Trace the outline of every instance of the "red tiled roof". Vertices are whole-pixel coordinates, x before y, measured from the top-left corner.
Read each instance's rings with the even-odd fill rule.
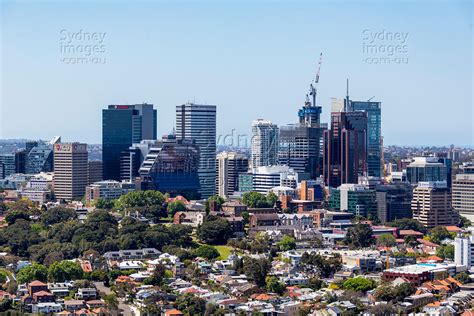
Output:
[[[423,233],[413,230],[400,230],[399,233],[400,236],[423,236]]]
[[[38,280],[36,280],[31,282],[27,285],[30,286],[46,286],[48,285]]]
[[[51,293],[46,291],[40,291],[35,293],[32,295],[37,297],[40,296],[53,296],[55,295]]]

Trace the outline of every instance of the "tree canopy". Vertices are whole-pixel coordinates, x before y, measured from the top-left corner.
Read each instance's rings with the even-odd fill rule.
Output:
[[[247,192],[243,194],[242,198],[242,202],[246,205],[251,208],[268,208],[273,207],[278,198],[273,192],[271,192],[265,196],[266,195],[260,194],[262,193],[251,191],[253,192]]]
[[[203,241],[207,244],[214,245],[226,244],[228,239],[232,236],[233,231],[230,223],[226,219],[212,216],[207,216],[203,224],[198,227],[197,232],[198,238]]]
[[[353,227],[349,228],[346,234],[344,241],[351,248],[362,248],[370,246],[374,243],[374,239],[372,238],[373,232],[370,226],[366,224],[357,224]]]
[[[343,283],[343,288],[346,290],[351,290],[355,291],[366,292],[376,287],[376,285],[375,281],[362,277],[354,277],[356,278],[351,278],[347,280]]]

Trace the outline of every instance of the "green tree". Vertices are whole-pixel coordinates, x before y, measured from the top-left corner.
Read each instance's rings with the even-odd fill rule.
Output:
[[[265,279],[266,287],[267,291],[281,295],[285,292],[286,288],[285,284],[279,281],[277,277],[273,276],[267,276]]]
[[[196,249],[195,254],[198,258],[199,257],[205,258],[211,260],[216,258],[220,255],[217,249],[214,247],[207,245],[203,245]]]
[[[462,272],[457,274],[456,274],[454,278],[458,281],[462,283],[463,284],[468,283],[472,280],[471,279],[468,273],[464,272]]]
[[[414,230],[420,232],[424,234],[426,233],[426,228],[418,221],[414,219],[406,218],[402,218],[404,219],[397,219],[391,222],[386,223],[387,225],[392,227],[396,227],[401,230]]]
[[[326,258],[316,253],[309,253],[305,252],[302,256],[301,261],[304,270],[309,274],[318,274],[320,277],[327,278],[329,277],[342,268],[342,258],[340,254],[334,254],[333,257]]]
[[[53,263],[48,270],[48,280],[55,282],[63,282],[69,280],[74,280],[79,279],[83,277],[83,271],[81,267],[78,263],[70,261],[65,260]]]
[[[94,203],[94,206],[98,209],[106,209],[108,210],[113,208],[115,203],[113,200],[106,199],[100,198]]]
[[[459,216],[459,219],[460,221],[458,226],[461,227],[466,228],[471,226],[472,224],[470,220],[463,216]]]
[[[437,226],[433,228],[432,228],[430,232],[430,241],[434,243],[439,244],[445,239],[447,238],[451,238],[451,235],[446,228],[447,227],[441,226]]]
[[[59,206],[57,207],[51,208],[41,214],[40,218],[42,223],[47,226],[47,225],[51,225],[68,221],[76,218],[77,214],[75,210],[68,208]]]
[[[366,224],[356,224],[355,226],[348,229],[344,242],[351,248],[362,248],[367,247],[373,244],[374,240],[372,237],[373,232],[370,226]]]
[[[296,242],[295,238],[291,237],[287,235],[284,235],[281,240],[282,241],[277,242],[277,246],[281,249],[279,250],[285,251],[292,250],[296,248]]]
[[[206,302],[205,300],[194,295],[189,293],[185,293],[187,294],[179,296],[178,297],[175,303],[175,307],[179,310],[185,315],[204,315],[206,308]]]
[[[213,203],[216,203],[216,207],[215,211],[219,211],[222,209],[222,205],[226,202],[225,201],[221,196],[217,195],[213,195],[206,200],[205,206],[205,210],[208,215],[211,209],[210,205]]]
[[[366,292],[376,287],[376,285],[375,281],[362,277],[354,277],[356,278],[351,278],[347,280],[343,283],[343,288],[346,290],[351,290],[355,291]]]
[[[251,208],[266,208],[271,207],[274,205],[270,203],[266,196],[258,192],[251,191],[253,192],[247,192],[243,194],[242,199],[242,200],[244,204]]]
[[[166,271],[166,267],[164,265],[160,264],[158,265],[157,265],[152,275],[144,280],[144,284],[148,285],[161,286],[163,283]]]
[[[396,245],[396,241],[395,237],[391,234],[383,234],[377,237],[377,245],[381,246],[390,247],[394,246]]]
[[[175,213],[179,212],[183,212],[186,210],[186,206],[185,205],[182,201],[178,200],[175,200],[167,204],[167,211],[169,215],[169,216],[173,217]]]
[[[19,284],[28,283],[32,281],[37,280],[44,282],[46,282],[47,281],[48,269],[44,266],[40,264],[34,263],[30,266],[27,266],[20,269],[16,275],[16,279]]]
[[[25,210],[10,210],[5,217],[5,221],[10,225],[14,224],[18,219],[22,219],[28,221],[30,220],[30,216],[29,211]]]
[[[270,191],[266,196],[266,200],[269,207],[273,207],[277,202],[279,199],[277,195],[273,192]]]
[[[113,312],[118,310],[119,302],[115,294],[107,294],[106,296],[105,294],[104,300],[108,309]]]
[[[222,218],[217,218],[210,216],[208,216],[202,225],[198,226],[197,232],[198,238],[208,244],[215,245],[226,244],[228,239],[232,236],[233,232],[231,225],[226,219]]]
[[[262,287],[266,285],[266,278],[269,271],[271,267],[271,264],[269,260],[263,258],[257,259],[249,257],[245,257],[243,263],[243,269],[246,276],[254,281],[258,286]]]
[[[436,253],[436,255],[444,259],[449,259],[453,260],[454,258],[454,245],[448,244],[446,245],[441,245],[437,248]]]

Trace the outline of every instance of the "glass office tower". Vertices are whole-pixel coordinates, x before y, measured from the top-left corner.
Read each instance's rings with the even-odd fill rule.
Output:
[[[202,105],[191,103],[187,103],[182,105],[176,106],[176,139],[181,140],[187,139],[195,141],[195,144],[199,146],[199,168],[198,172],[199,176],[201,198],[206,199],[215,194],[216,166],[215,160],[216,158],[216,105]]]
[[[351,111],[363,111],[367,112],[367,152],[368,176],[382,177],[383,173],[382,166],[383,166],[382,159],[382,155],[381,126],[381,102],[361,101],[350,101]]]
[[[105,180],[121,180],[120,171],[120,159],[122,152],[127,150],[134,143],[138,143],[144,139],[157,139],[157,111],[153,109],[153,104],[138,104],[136,105],[109,105],[108,108],[103,110],[103,127],[102,134],[103,156],[103,171]]]

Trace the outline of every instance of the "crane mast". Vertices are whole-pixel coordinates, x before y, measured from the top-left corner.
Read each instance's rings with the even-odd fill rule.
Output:
[[[317,87],[318,87],[320,72],[322,61],[322,53],[321,51],[318,65],[318,66],[315,79],[314,80],[310,85],[310,91],[309,95],[313,96],[312,97],[312,106],[316,106]]]

